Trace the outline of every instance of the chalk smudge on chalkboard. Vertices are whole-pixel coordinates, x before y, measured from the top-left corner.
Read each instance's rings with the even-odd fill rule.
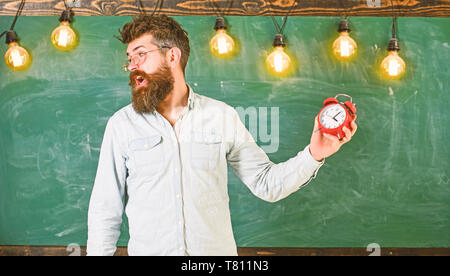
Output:
[[[389,89],[389,95],[392,96],[394,95],[394,92],[392,88],[390,86]]]
[[[65,230],[56,234],[55,235],[55,236],[60,238],[62,237],[78,231],[83,230],[84,226],[80,225],[77,225],[77,226]]]

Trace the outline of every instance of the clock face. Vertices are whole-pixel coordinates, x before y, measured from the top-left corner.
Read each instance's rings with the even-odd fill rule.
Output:
[[[320,115],[319,120],[323,127],[330,129],[333,129],[338,127],[344,123],[346,116],[346,112],[344,108],[340,105],[338,104],[333,104],[325,107],[322,111]]]

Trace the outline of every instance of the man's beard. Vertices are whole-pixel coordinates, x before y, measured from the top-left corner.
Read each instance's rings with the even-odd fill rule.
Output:
[[[137,113],[150,113],[156,110],[159,105],[173,89],[174,83],[174,79],[167,64],[163,64],[157,72],[149,74],[138,70],[131,72],[129,84],[132,88],[132,106]],[[146,85],[138,88],[136,81],[137,76],[143,77]]]

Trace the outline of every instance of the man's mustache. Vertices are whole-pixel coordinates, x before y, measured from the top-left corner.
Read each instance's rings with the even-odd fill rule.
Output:
[[[132,71],[129,76],[129,81],[128,85],[134,88],[138,85],[137,84],[136,80],[138,77],[142,78],[143,82],[145,80],[147,83],[148,84],[151,80],[149,75],[142,71],[138,70],[134,71]]]

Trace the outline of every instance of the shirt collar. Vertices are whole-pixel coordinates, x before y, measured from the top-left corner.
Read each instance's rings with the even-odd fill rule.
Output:
[[[195,94],[192,88],[187,84],[186,84],[188,88],[189,92],[188,90],[189,95],[188,98],[188,105],[189,109],[192,109],[194,106],[194,96]]]

